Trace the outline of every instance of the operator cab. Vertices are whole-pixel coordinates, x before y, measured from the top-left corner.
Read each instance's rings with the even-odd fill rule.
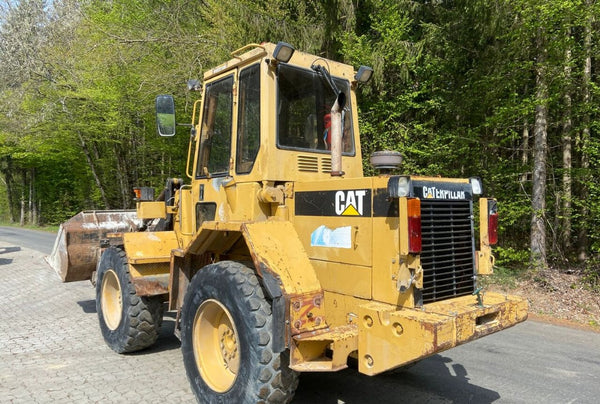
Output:
[[[357,76],[353,67],[297,51],[285,43],[250,45],[232,53],[233,59],[205,73],[203,87],[203,100],[195,102],[192,126],[192,141],[196,148],[190,147],[188,158],[188,176],[192,179],[231,177],[237,182],[314,180],[318,178],[327,179],[331,175],[332,107],[338,98],[346,100],[341,109],[341,140],[342,170],[347,178],[362,177],[362,158],[360,150],[355,92],[357,82],[368,80],[372,72],[371,68],[361,67]],[[169,96],[158,96],[157,101],[157,121],[160,135],[169,135],[175,118],[165,111],[165,106],[170,106]]]

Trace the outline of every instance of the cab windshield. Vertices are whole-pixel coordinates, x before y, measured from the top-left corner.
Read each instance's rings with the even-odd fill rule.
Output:
[[[324,76],[314,71],[295,67],[285,64],[280,64],[278,73],[277,124],[277,144],[279,148],[288,149],[297,149],[316,152],[330,153],[331,140],[330,129],[331,127],[330,110],[336,98],[335,92],[327,82]],[[346,104],[342,113],[343,153],[347,155],[354,155],[354,148],[351,109],[350,86],[348,81],[338,78],[333,78],[335,85],[346,97]]]

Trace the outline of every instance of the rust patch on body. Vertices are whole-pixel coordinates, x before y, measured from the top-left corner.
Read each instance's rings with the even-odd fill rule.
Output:
[[[291,331],[292,335],[296,335],[302,333],[326,327],[325,318],[325,313],[323,301],[323,293],[320,292],[302,295],[290,296],[290,302],[289,306]]]
[[[169,293],[169,274],[162,275],[155,275],[145,276],[137,278],[132,279],[137,295],[142,296],[155,296]]]

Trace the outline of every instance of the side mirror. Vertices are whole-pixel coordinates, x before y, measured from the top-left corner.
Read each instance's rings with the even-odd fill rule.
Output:
[[[169,137],[174,136],[176,132],[175,105],[173,97],[170,95],[160,95],[156,97],[156,119],[159,136]]]

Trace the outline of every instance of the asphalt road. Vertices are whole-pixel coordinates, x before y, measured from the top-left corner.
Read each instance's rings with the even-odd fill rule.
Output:
[[[532,321],[528,321],[512,328],[428,358],[405,370],[398,370],[374,377],[365,376],[352,369],[334,373],[306,373],[301,375],[300,384],[293,403],[484,403],[596,403],[600,401],[600,333],[563,327]],[[48,254],[55,240],[53,234],[19,229],[0,227],[0,247],[8,243]],[[113,358],[124,366],[141,358],[153,363],[153,355],[173,355],[172,363],[179,363],[178,340],[163,329],[158,344],[145,356],[119,356],[109,351],[102,357]],[[184,374],[180,374],[178,384],[171,378],[171,386],[182,394],[180,401],[189,396]],[[93,299],[93,288],[76,282],[79,292]],[[120,375],[126,380],[136,380],[135,365],[130,367],[131,375]],[[171,373],[175,370],[178,365],[171,365]],[[3,383],[0,376],[0,398]],[[104,403],[111,398],[102,395]],[[97,402],[88,396],[87,402]],[[32,258],[32,265],[40,264]],[[75,402],[66,398],[63,402]],[[53,402],[48,395],[48,402]]]
[[[15,245],[35,250],[46,254],[50,254],[55,240],[56,234],[54,233],[42,231],[25,229],[10,227],[0,226],[0,247],[2,247],[2,242],[6,242]]]

